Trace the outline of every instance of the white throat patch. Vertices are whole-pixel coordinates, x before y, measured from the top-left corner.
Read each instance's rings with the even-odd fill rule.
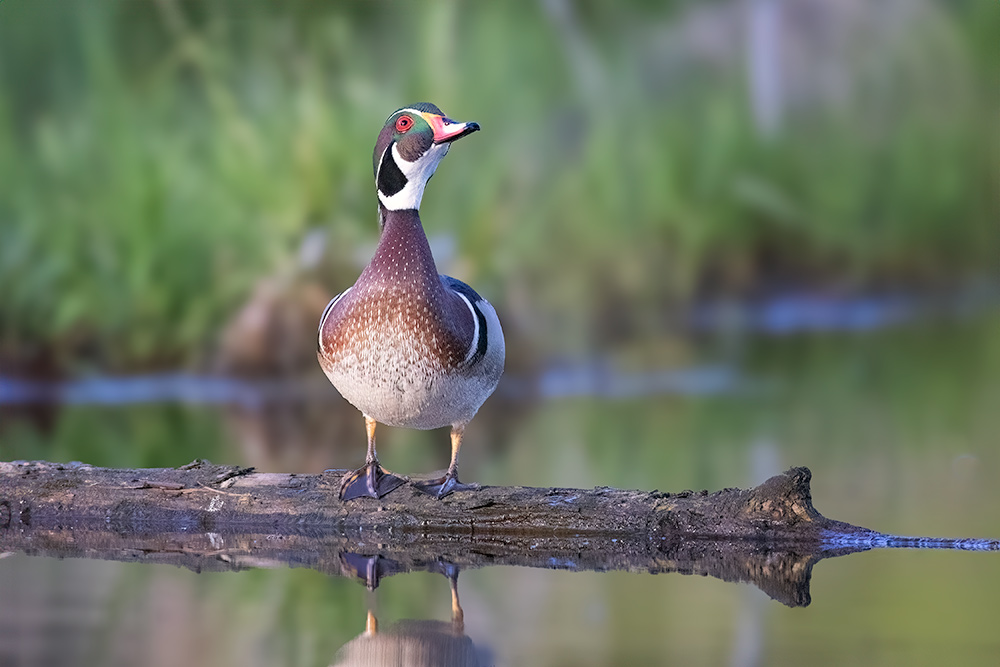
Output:
[[[448,151],[451,143],[434,144],[419,158],[415,162],[410,162],[402,158],[397,149],[396,143],[391,143],[391,147],[393,159],[407,180],[406,185],[398,192],[390,197],[378,191],[378,196],[384,207],[388,210],[396,210],[419,209],[426,183],[435,171],[438,165]],[[378,174],[376,174],[376,184],[378,181]],[[382,160],[379,163],[381,169]]]

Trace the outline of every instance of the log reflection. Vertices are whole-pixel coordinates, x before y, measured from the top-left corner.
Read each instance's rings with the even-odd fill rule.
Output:
[[[125,533],[108,524],[73,528],[39,527],[0,532],[0,544],[4,551],[61,558],[76,557],[178,565],[198,572],[280,567],[308,567],[327,574],[360,578],[372,590],[386,577],[413,571],[427,571],[439,573],[492,566],[517,566],[578,571],[626,571],[655,574],[677,573],[710,576],[726,581],[753,584],[778,601],[789,606],[804,606],[810,603],[809,584],[813,567],[818,560],[869,549],[865,544],[831,549],[820,543],[772,543],[759,541],[696,539],[658,540],[612,536],[559,537],[520,539],[516,536],[480,537],[430,535],[418,540],[376,543],[332,534],[194,533]]]

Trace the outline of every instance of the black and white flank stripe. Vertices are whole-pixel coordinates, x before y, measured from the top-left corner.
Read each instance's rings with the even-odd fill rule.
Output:
[[[487,317],[482,306],[488,307],[491,314],[496,318],[495,312],[492,308],[475,290],[465,283],[449,276],[442,276],[442,281],[446,287],[460,296],[472,312],[475,326],[472,340],[464,361],[465,365],[472,365],[480,361],[485,355],[487,350],[489,333]]]

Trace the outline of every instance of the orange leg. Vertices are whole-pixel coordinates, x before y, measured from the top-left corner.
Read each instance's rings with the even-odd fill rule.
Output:
[[[454,577],[449,577],[451,590],[452,606],[452,622],[454,631],[458,634],[464,634],[464,612],[461,606],[458,594],[457,583],[457,572]]]
[[[418,489],[431,495],[442,498],[454,491],[474,490],[479,488],[479,484],[462,484],[458,479],[458,459],[464,433],[465,423],[453,425],[451,433],[451,444],[452,452],[450,465],[445,475],[439,478],[414,484]]]

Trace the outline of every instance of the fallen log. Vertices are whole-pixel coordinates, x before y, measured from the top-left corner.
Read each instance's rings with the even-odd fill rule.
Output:
[[[855,532],[865,530],[823,517],[811,504],[808,468],[793,468],[750,490],[729,488],[718,491],[650,492],[599,487],[591,489],[482,486],[478,490],[455,493],[441,500],[421,493],[410,483],[380,499],[361,498],[343,503],[337,493],[344,470],[315,475],[258,473],[250,469],[196,461],[176,469],[110,469],[86,465],[33,462],[0,463],[0,526],[15,520],[24,524],[100,520],[117,530],[135,533],[184,526],[204,532],[317,526],[334,527],[349,534],[407,532],[463,534],[507,534],[529,536],[601,534],[636,534],[652,537],[742,538],[803,541],[820,539],[824,531]]]
[[[1000,542],[977,540],[924,540],[894,537],[823,517],[811,504],[809,469],[793,468],[750,490],[647,492],[606,488],[583,489],[486,486],[437,500],[406,484],[380,500],[364,498],[341,502],[337,493],[344,470],[315,475],[256,473],[249,469],[197,461],[176,469],[114,469],[43,462],[0,463],[0,552],[170,563],[200,571],[280,565],[305,566],[332,574],[359,576],[373,589],[382,577],[411,570],[431,570],[450,575],[458,570],[493,565],[514,565],[565,569],[695,573],[754,583],[776,599],[793,606],[808,604],[811,568],[819,559],[882,546],[915,546],[996,550]]]

